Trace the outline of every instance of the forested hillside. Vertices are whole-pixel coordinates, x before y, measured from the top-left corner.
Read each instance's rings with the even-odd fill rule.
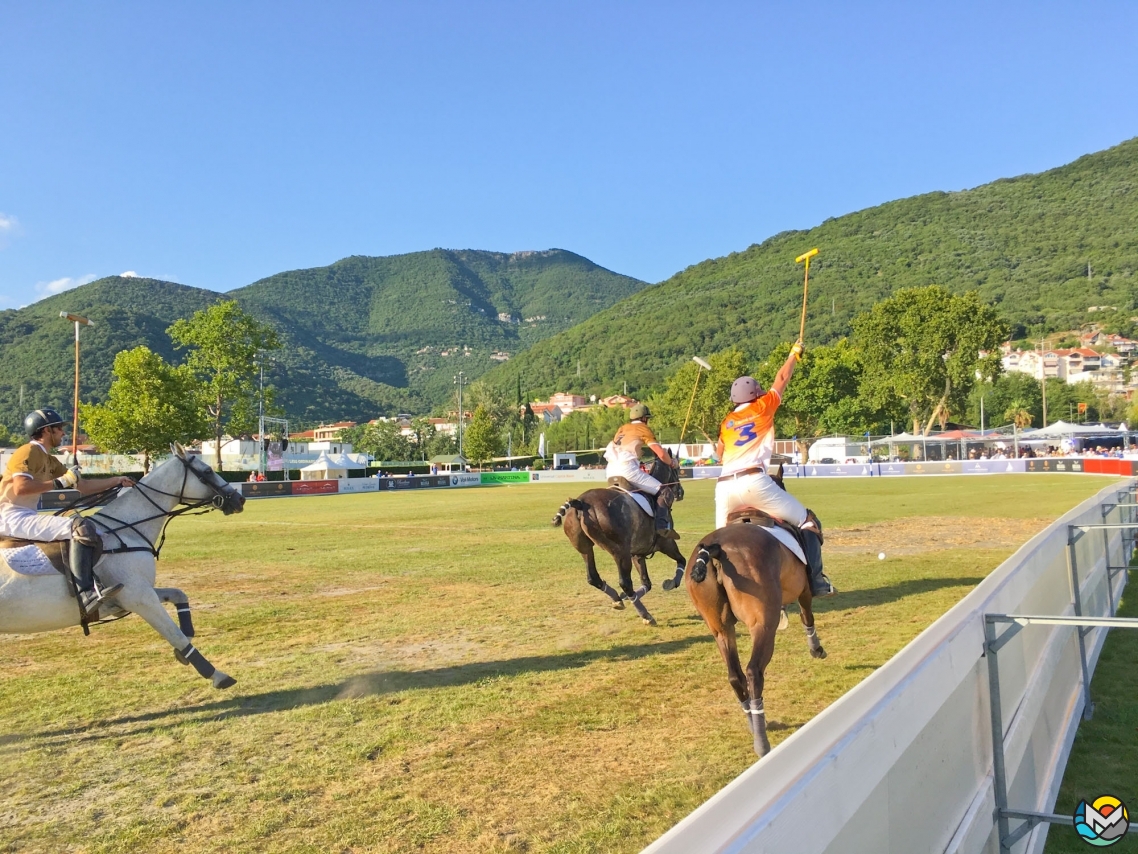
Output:
[[[939,283],[955,292],[976,290],[1008,320],[1016,337],[1075,328],[1090,320],[1129,332],[1138,296],[1138,139],[1047,172],[1002,180],[964,192],[938,192],[900,200],[827,221],[808,231],[784,232],[746,250],[692,266],[660,284],[640,292],[570,330],[534,346],[522,356],[494,370],[486,379],[505,389],[514,388],[518,378],[535,394],[558,390],[608,394],[623,387],[642,394],[693,355],[705,355],[739,345],[749,356],[762,358],[778,342],[797,338],[802,294],[802,268],[793,259],[813,246],[822,250],[812,263],[807,344],[827,343],[848,333],[852,317],[901,288]]]
[[[82,332],[82,398],[89,402],[101,401],[109,388],[114,357],[120,350],[144,344],[170,361],[180,361],[164,331],[172,322],[221,299],[237,299],[248,312],[276,327],[284,343],[267,375],[277,389],[277,400],[290,416],[305,423],[344,418],[367,419],[397,411],[424,412],[450,397],[455,372],[474,379],[503,359],[582,320],[645,286],[643,282],[610,272],[577,255],[563,250],[512,253],[435,250],[391,257],[351,257],[326,267],[282,273],[225,294],[150,279],[109,277],[20,309],[0,312],[0,425],[15,430],[27,409],[47,405],[70,408],[73,368],[71,325],[58,317],[61,310],[88,315],[97,325]]]

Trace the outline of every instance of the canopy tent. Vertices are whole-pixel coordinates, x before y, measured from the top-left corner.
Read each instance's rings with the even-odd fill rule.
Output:
[[[904,432],[902,433],[877,439],[872,441],[871,445],[875,447],[886,446],[894,444],[904,444],[908,443],[921,442],[929,438]]]
[[[301,480],[322,480],[343,479],[347,477],[347,467],[340,462],[328,456],[326,452],[322,451],[317,459],[312,463],[300,469]]]
[[[1119,437],[1125,432],[1117,428],[1108,427],[1102,424],[1074,424],[1059,420],[1045,427],[1021,432],[1021,436],[1026,439],[1035,439],[1085,437],[1097,436],[1102,437]]]

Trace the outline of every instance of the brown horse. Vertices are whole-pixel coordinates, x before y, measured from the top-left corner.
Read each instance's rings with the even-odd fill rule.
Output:
[[[678,586],[685,566],[684,558],[673,540],[660,534],[653,518],[646,514],[628,493],[615,488],[598,488],[586,491],[577,498],[570,498],[553,517],[552,526],[563,526],[565,533],[571,544],[585,559],[588,583],[609,596],[615,609],[624,609],[624,598],[628,598],[646,624],[655,626],[656,622],[640,600],[652,589],[645,558],[659,551],[676,561],[675,577],[664,582],[665,589],[670,590]],[[683,500],[683,486],[679,483],[678,470],[656,459],[649,474],[664,484],[661,493],[668,489],[671,495],[662,495],[660,499],[668,502]],[[600,577],[595,561],[594,546],[598,546],[608,552],[617,564],[622,596]],[[635,561],[642,585],[633,589],[631,571]]]
[[[688,563],[687,588],[693,602],[714,636],[728,670],[728,679],[749,719],[755,752],[760,758],[770,751],[762,698],[765,670],[773,654],[776,630],[785,626],[784,606],[798,600],[811,656],[822,659],[827,655],[816,633],[811,605],[812,599],[805,566],[772,535],[753,524],[736,521],[705,536],[693,551]],[[745,623],[752,638],[752,653],[745,672],[741,666],[737,648],[735,625],[739,619]],[[749,515],[737,511],[732,517]]]

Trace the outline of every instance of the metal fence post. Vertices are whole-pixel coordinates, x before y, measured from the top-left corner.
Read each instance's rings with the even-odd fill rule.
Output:
[[[1078,575],[1076,548],[1078,527],[1071,525],[1068,529],[1068,546],[1067,553],[1072,595],[1074,617],[1083,617]],[[1093,707],[1090,694],[1090,680],[1087,662],[1084,632],[1080,626],[1076,630],[1082,674],[1084,699],[1083,720],[1090,720],[1093,714]]]
[[[1004,745],[1004,731],[1003,727],[996,639],[996,625],[989,615],[985,615],[984,633],[985,637],[985,651],[988,667],[990,710],[992,725],[993,773],[993,790],[995,805],[995,816],[998,827],[998,833],[1001,854],[1010,854],[1011,848],[1006,844],[1009,834],[1009,825],[1006,813],[1007,805],[1006,775]]]

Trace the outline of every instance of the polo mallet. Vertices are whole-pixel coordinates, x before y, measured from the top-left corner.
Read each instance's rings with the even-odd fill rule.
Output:
[[[76,314],[60,311],[60,317],[73,322],[74,326],[75,354],[74,403],[72,429],[72,455],[73,465],[78,465],[77,451],[78,433],[79,378],[80,361],[79,338],[80,325],[94,326],[94,322],[87,318]]]
[[[814,248],[794,259],[796,264],[805,262],[803,304],[801,316],[799,341],[804,341],[804,336],[806,317],[807,300],[809,273],[810,259],[818,254],[818,248]]]
[[[706,368],[709,372],[713,369],[710,364],[698,356],[693,356],[692,359],[697,365],[697,372],[689,405],[679,440],[680,445],[682,446],[693,406],[698,386],[701,370]]]

